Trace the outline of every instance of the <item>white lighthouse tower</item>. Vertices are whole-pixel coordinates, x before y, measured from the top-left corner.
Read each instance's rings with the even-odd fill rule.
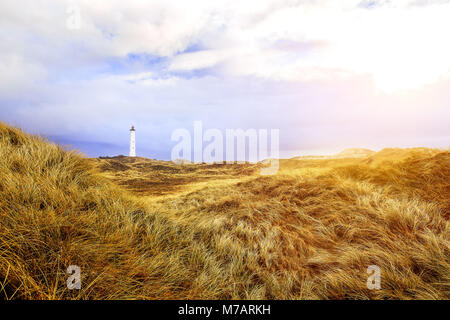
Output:
[[[136,157],[136,153],[135,136],[135,129],[133,125],[130,130],[130,151],[129,156],[132,157]]]

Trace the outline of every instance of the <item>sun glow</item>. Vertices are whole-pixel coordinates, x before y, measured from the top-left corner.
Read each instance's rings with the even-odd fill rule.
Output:
[[[229,70],[234,73],[289,80],[309,80],[319,78],[330,78],[365,74],[373,77],[376,88],[386,92],[394,92],[407,89],[415,89],[434,82],[449,74],[450,66],[450,44],[447,40],[446,30],[450,30],[450,4],[445,4],[426,6],[390,6],[371,9],[363,8],[349,9],[341,6],[305,7],[292,8],[275,12],[264,21],[245,31],[240,29],[233,32],[239,33],[239,45],[241,50],[230,52]],[[276,45],[264,48],[261,44],[270,42]],[[293,57],[295,49],[293,44],[297,44],[297,57]],[[286,46],[286,42],[291,43],[290,47]],[[228,33],[233,33],[232,28]]]
[[[372,75],[377,86],[380,90],[391,92],[401,90],[418,88],[436,81],[440,78],[448,75],[450,68],[450,43],[444,39],[444,30],[450,30],[448,19],[450,6],[439,6],[441,7],[419,8],[409,9],[401,11],[393,9],[384,9],[370,16],[361,15],[355,19],[365,20],[367,23],[360,23],[361,28],[354,28],[353,35],[342,37],[342,42],[338,42],[337,51],[337,57],[343,65],[356,72],[366,72]]]

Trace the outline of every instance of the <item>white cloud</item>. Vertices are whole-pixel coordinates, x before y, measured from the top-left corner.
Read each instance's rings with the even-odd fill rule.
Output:
[[[1,46],[2,55],[14,53],[23,64],[24,68],[41,63],[44,69],[48,63],[63,63],[61,56],[76,64],[84,64],[88,60],[122,57],[130,53],[144,53],[171,58],[170,70],[191,70],[212,67],[220,63],[226,67],[220,70],[228,74],[253,76],[290,81],[299,81],[345,74],[370,74],[380,89],[391,90],[416,88],[433,82],[448,73],[450,66],[450,47],[446,33],[450,28],[450,6],[448,1],[435,1],[431,2],[399,0],[395,1],[365,1],[356,0],[334,1],[246,1],[242,2],[219,0],[170,1],[164,0],[141,1],[137,0],[79,1],[56,2],[40,0],[27,5],[25,10],[15,1],[3,1],[0,7],[3,34],[12,33],[17,39],[11,39]],[[66,9],[71,3],[80,7],[82,27],[78,30],[68,30],[64,24],[68,18]],[[287,53],[276,46],[281,40],[293,43],[318,43],[327,44],[310,51],[301,48]],[[201,43],[208,50],[175,56],[194,43]],[[3,69],[8,59],[2,59]],[[21,46],[20,41],[28,44]]]
[[[208,126],[280,128],[289,133],[291,150],[306,141],[331,144],[341,139],[377,137],[381,126],[387,139],[401,131],[417,138],[417,123],[422,123],[423,132],[448,137],[448,73],[450,66],[450,46],[446,34],[450,28],[450,6],[448,1],[429,1],[297,0],[254,0],[250,1],[204,0],[182,1],[156,0],[36,1],[6,0],[0,2],[0,116],[6,120],[16,120],[38,132],[53,134],[61,133],[82,138],[113,142],[123,136],[119,131],[133,122],[141,127],[148,126],[149,147],[154,148],[172,127],[182,126],[198,119],[206,120]],[[67,7],[72,4],[79,5],[81,17],[80,29],[66,29]],[[152,59],[134,62],[129,57],[131,53],[159,60],[152,66]],[[400,99],[402,89],[414,89],[414,98]],[[214,68],[214,76],[203,73],[198,77],[193,70]],[[377,96],[372,90],[372,80],[380,91]],[[183,78],[183,71],[192,76]]]

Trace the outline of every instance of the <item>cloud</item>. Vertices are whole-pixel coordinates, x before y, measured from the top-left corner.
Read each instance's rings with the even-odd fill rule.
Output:
[[[112,0],[106,1],[54,1],[40,0],[29,2],[7,0],[0,3],[0,108],[0,118],[54,138],[63,143],[72,141],[93,156],[100,152],[127,153],[127,127],[133,122],[138,128],[138,146],[150,157],[164,157],[170,154],[170,132],[177,128],[190,126],[194,120],[203,120],[208,127],[225,128],[281,128],[282,146],[287,150],[298,150],[305,147],[337,148],[375,141],[373,147],[387,145],[394,135],[400,144],[412,143],[422,136],[427,143],[442,142],[449,136],[448,85],[450,47],[446,33],[450,28],[450,1],[368,1],[354,0],[332,1],[225,1]],[[80,9],[80,28],[67,29],[67,21],[74,12],[66,10],[72,5]],[[90,141],[97,141],[100,147],[97,151]]]
[[[169,70],[183,71],[201,69],[213,67],[219,63],[225,60],[232,58],[232,52],[228,52],[224,50],[205,50],[195,52],[182,54],[178,55],[173,59],[171,64]]]
[[[449,19],[450,5],[448,1],[358,1],[348,0],[337,2],[331,1],[249,1],[244,4],[231,1],[142,1],[132,0],[125,2],[115,0],[106,2],[76,1],[69,2],[37,1],[23,10],[13,2],[2,2],[2,25],[5,34],[12,34],[2,47],[7,55],[12,49],[25,68],[36,64],[34,72],[39,69],[39,65],[66,68],[98,63],[103,59],[114,57],[124,57],[131,53],[144,53],[171,59],[169,70],[195,70],[221,65],[220,71],[228,74],[253,76],[294,81],[307,79],[322,78],[328,71],[331,78],[338,74],[370,74],[382,90],[410,89],[435,81],[440,77],[448,75],[450,47],[445,33],[450,27]],[[80,19],[80,30],[67,30],[65,22],[71,15],[66,10],[69,4],[79,7]],[[206,50],[183,53],[190,45],[200,42]]]

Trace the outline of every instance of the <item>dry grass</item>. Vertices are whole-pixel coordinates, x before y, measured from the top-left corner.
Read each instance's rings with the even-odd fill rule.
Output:
[[[362,159],[282,160],[280,172],[274,176],[259,176],[259,165],[181,165],[140,158],[87,159],[0,123],[0,297],[28,299],[271,299],[448,299],[450,295],[449,255],[450,169],[450,152],[426,149],[408,150],[387,150]],[[82,268],[82,290],[69,291],[65,285],[67,266],[76,264]],[[366,267],[376,264],[382,271],[381,290],[370,291],[366,287]]]

